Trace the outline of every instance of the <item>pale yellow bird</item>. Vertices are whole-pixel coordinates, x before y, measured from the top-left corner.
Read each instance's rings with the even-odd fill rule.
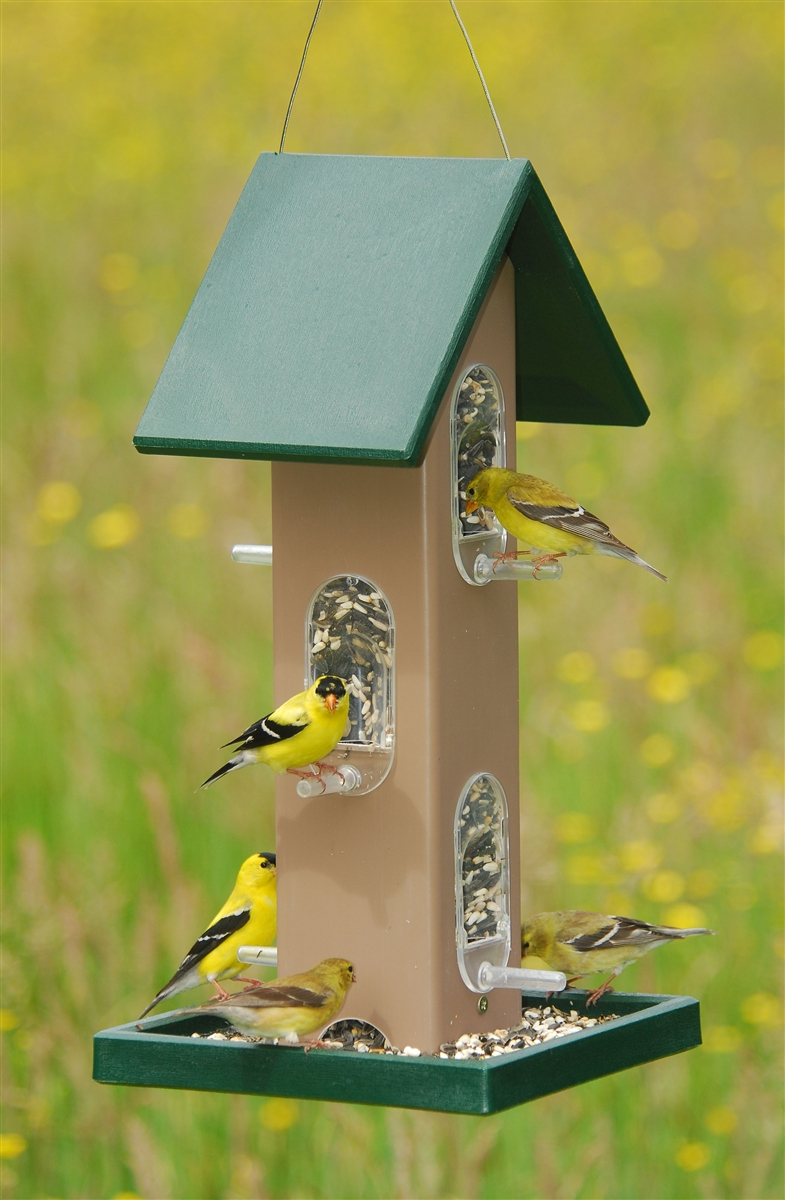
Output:
[[[352,983],[356,982],[353,965],[345,959],[327,958],[309,971],[257,985],[193,1010],[223,1017],[241,1032],[266,1038],[276,1038],[295,1043],[301,1038],[330,1024],[342,1007]]]
[[[658,946],[693,936],[713,934],[712,930],[704,928],[680,929],[673,927],[655,925],[629,918],[576,910],[539,913],[522,924],[522,957],[535,956],[543,960],[551,970],[564,972],[568,977],[568,986],[577,979],[593,973],[611,971],[610,977],[587,998],[587,1005],[594,1003],[610,988],[611,981],[627,966]]]
[[[612,534],[607,525],[554,485],[533,476],[490,466],[473,477],[466,489],[466,515],[480,508],[490,508],[507,532],[534,551],[542,551],[536,562],[535,571],[545,563],[569,554],[598,554],[621,558],[640,566],[667,583],[667,578]]]

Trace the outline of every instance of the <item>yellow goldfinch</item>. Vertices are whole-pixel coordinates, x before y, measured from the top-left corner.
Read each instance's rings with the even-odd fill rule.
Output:
[[[157,994],[141,1015],[140,1020],[164,999],[204,983],[212,981],[221,997],[229,995],[218,983],[219,979],[238,978],[244,967],[235,956],[240,945],[271,945],[276,936],[277,904],[276,855],[262,852],[250,856],[241,866],[233,891],[208,928],[195,942],[171,979]],[[240,980],[254,984],[256,980]]]
[[[264,983],[202,1006],[197,1010],[226,1018],[234,1027],[244,1033],[267,1038],[282,1038],[295,1044],[300,1038],[330,1024],[342,1007],[351,984],[356,981],[352,964],[341,958],[327,958],[307,972]]]
[[[625,559],[644,568],[667,583],[667,578],[614,536],[604,523],[555,486],[533,476],[491,466],[475,475],[466,489],[466,515],[481,507],[490,508],[504,528],[514,537],[534,550],[544,552],[537,560],[535,570],[544,563],[572,553],[608,555]]]
[[[610,987],[610,983],[628,965],[659,945],[697,935],[714,934],[713,930],[702,928],[683,929],[655,925],[629,918],[574,910],[540,913],[522,925],[522,955],[539,957],[553,970],[561,971],[568,975],[568,986],[580,977],[597,972],[611,971],[610,978],[588,997],[587,1005],[596,1002]]]
[[[348,714],[349,698],[345,681],[336,676],[325,675],[318,678],[310,688],[288,700],[267,716],[256,722],[224,746],[240,744],[238,752],[200,786],[207,787],[227,773],[255,763],[265,763],[277,773],[289,772],[305,777],[311,774],[297,769],[317,763],[334,749],[343,734]]]

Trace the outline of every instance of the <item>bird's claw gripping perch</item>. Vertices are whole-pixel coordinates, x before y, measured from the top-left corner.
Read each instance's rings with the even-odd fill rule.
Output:
[[[561,557],[565,556],[567,552],[559,552],[545,555],[538,558],[534,564],[533,573],[533,578],[537,579],[540,568],[551,562],[555,562]]]

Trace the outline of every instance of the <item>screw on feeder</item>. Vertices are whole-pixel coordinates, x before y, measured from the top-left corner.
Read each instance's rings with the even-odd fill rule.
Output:
[[[488,1008],[488,999],[486,995],[482,995],[478,1000],[477,1005],[477,1009],[480,1014],[484,1014]]]

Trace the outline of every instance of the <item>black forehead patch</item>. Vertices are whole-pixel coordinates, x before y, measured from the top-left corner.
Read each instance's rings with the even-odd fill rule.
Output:
[[[318,684],[316,690],[317,695],[324,697],[330,694],[334,694],[340,701],[345,694],[345,687],[343,682],[339,677],[328,675],[322,678]]]
[[[268,863],[273,866],[276,866],[276,854],[269,852],[258,852],[258,856],[260,859],[267,860]]]

